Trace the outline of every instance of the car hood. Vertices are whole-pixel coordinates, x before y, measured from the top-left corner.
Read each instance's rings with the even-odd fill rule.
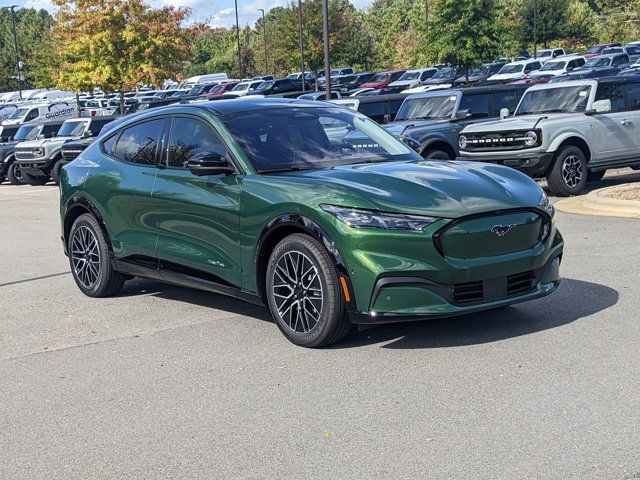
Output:
[[[60,145],[68,141],[76,139],[73,137],[54,137],[54,138],[35,140],[23,142],[20,144],[20,148],[38,148],[47,145],[54,145],[58,144]]]
[[[388,85],[388,83],[384,81],[382,82],[367,82],[360,85],[360,88],[380,88]]]
[[[396,121],[382,126],[389,132],[396,136],[412,133],[424,129],[431,129],[435,127],[442,126],[446,127],[450,123],[448,119],[446,120],[416,120]]]
[[[462,162],[443,162],[418,160],[405,162],[389,162],[343,166],[330,169],[290,172],[277,175],[295,178],[295,182],[315,190],[316,185],[309,185],[317,182],[325,193],[325,203],[338,201],[342,205],[340,198],[356,195],[360,199],[354,207],[367,208],[383,211],[435,216],[445,218],[455,218],[476,213],[519,207],[535,207],[541,199],[542,190],[532,179],[514,169],[490,163]]]
[[[421,84],[419,79],[414,79],[412,80],[398,80],[390,83],[389,86],[392,87],[412,86]]]
[[[0,159],[2,159],[6,156],[11,153],[15,150],[15,146],[18,142],[8,142],[1,145],[0,146]]]
[[[527,130],[543,125],[546,119],[552,118],[556,120],[563,117],[569,117],[574,118],[575,114],[552,113],[554,114],[540,114],[524,115],[505,119],[479,123],[469,125],[463,129],[462,133],[479,132],[499,132],[515,130]]]

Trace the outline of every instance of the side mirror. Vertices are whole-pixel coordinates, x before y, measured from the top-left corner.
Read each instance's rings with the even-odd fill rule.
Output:
[[[504,119],[510,116],[510,112],[508,108],[501,108],[499,113],[501,119]]]
[[[462,110],[458,110],[456,113],[456,119],[459,120],[464,120],[470,117],[471,115],[471,111],[468,109],[464,109]]]
[[[235,170],[226,157],[214,152],[202,152],[196,154],[189,159],[187,165],[191,173],[197,176],[217,175],[219,174],[235,172]]]
[[[384,114],[383,119],[383,123],[385,124],[390,122],[391,120],[391,115],[389,114]]]
[[[92,132],[89,130],[83,133],[83,138],[87,138],[92,137]]]
[[[602,100],[598,100],[593,102],[591,110],[594,113],[607,113],[611,111],[611,100],[609,99],[604,99]]]

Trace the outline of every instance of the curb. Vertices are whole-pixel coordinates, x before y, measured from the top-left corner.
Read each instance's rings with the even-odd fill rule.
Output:
[[[624,184],[595,190],[583,196],[572,197],[556,202],[555,207],[562,212],[588,215],[609,216],[628,218],[640,218],[640,200],[625,200],[608,197],[606,193],[612,191],[621,191],[639,188],[637,184]]]

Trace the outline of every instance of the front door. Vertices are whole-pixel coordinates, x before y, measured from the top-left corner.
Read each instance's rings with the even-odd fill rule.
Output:
[[[164,268],[217,282],[240,286],[239,209],[242,176],[235,173],[206,176],[195,176],[187,167],[188,159],[197,153],[213,152],[230,157],[224,142],[206,119],[195,116],[174,116],[168,135],[168,147],[161,162],[165,165],[158,170],[153,191],[154,214],[158,235],[156,253]]]

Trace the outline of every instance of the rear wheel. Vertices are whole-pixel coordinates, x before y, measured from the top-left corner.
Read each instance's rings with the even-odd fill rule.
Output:
[[[438,149],[434,149],[426,152],[424,156],[425,159],[442,160],[452,160],[452,158],[446,151]]]
[[[59,159],[58,159],[53,166],[51,170],[51,178],[55,184],[55,185],[59,185],[60,181],[60,178],[61,170],[63,166]]]
[[[23,182],[29,185],[34,186],[38,186],[45,185],[49,180],[49,176],[41,175],[36,175],[28,174],[23,171],[21,173]]]
[[[294,234],[287,237],[278,244],[270,256],[266,274],[267,299],[273,317],[282,333],[293,343],[305,347],[321,347],[340,341],[350,332],[351,325],[346,313],[345,301],[342,295],[338,274],[330,257],[322,245],[314,239],[304,234]]]
[[[22,173],[21,169],[20,169],[19,165],[14,162],[9,165],[7,172],[7,177],[10,183],[14,185],[20,185],[24,184]]]
[[[113,295],[122,288],[126,278],[115,270],[110,259],[111,255],[105,236],[100,226],[93,216],[89,214],[83,214],[76,219],[71,228],[68,240],[68,251],[70,264],[73,277],[77,285],[84,294],[91,297],[107,297]]]
[[[585,188],[587,181],[587,164],[586,157],[582,150],[575,146],[566,146],[558,153],[547,177],[548,186],[553,193],[558,196],[568,196],[580,194]]]

